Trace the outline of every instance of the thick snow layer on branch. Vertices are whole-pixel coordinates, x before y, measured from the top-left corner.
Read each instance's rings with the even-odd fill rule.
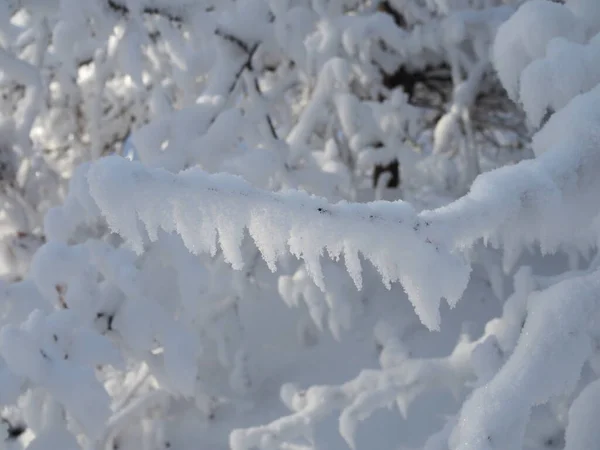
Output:
[[[600,33],[586,45],[571,42],[563,38],[555,38],[549,42],[545,58],[536,60],[526,67],[520,78],[520,92],[519,96],[529,119],[535,127],[539,126],[547,113],[559,110],[566,106],[571,99],[594,88],[600,81]]]
[[[209,175],[198,169],[191,169],[175,175],[160,169],[150,170],[119,157],[109,157],[97,163],[89,172],[88,179],[92,195],[113,229],[127,239],[137,252],[143,252],[145,239],[144,226],[150,242],[157,240],[159,229],[180,234],[187,247],[194,253],[207,252],[215,254],[218,242],[226,259],[237,270],[244,265],[239,249],[246,227],[271,269],[275,271],[277,259],[289,252],[304,260],[308,270],[317,285],[325,289],[320,259],[326,253],[334,259],[343,256],[348,271],[359,289],[362,285],[360,253],[378,269],[386,286],[398,280],[402,283],[423,323],[433,330],[439,328],[439,303],[443,296],[452,306],[457,302],[465,288],[469,277],[469,268],[463,260],[427,237],[428,222],[419,218],[410,205],[400,202],[376,202],[368,204],[329,204],[325,201],[300,192],[271,193],[255,189],[237,177],[225,174]]]
[[[525,3],[511,18],[499,27],[493,50],[494,65],[503,85],[512,99],[517,100],[519,89],[519,77],[524,68],[533,60],[545,56],[547,43],[557,37],[563,37],[572,41],[582,43],[585,39],[585,29],[575,15],[563,5],[543,0],[534,0]]]
[[[539,242],[543,252],[555,252],[561,243],[571,243],[577,245],[595,245],[594,221],[599,211],[596,199],[600,185],[595,174],[600,166],[600,155],[597,150],[598,140],[596,129],[600,118],[597,106],[600,96],[600,87],[584,95],[578,96],[559,112],[555,113],[543,129],[534,136],[533,148],[538,157],[480,175],[474,182],[469,194],[449,205],[434,211],[425,211],[420,216],[431,222],[430,230],[436,242],[451,242],[458,246],[470,246],[478,238],[488,239],[495,244],[503,244],[505,252],[505,267],[510,268],[524,245]]]
[[[491,381],[474,392],[473,396],[464,404],[459,420],[450,440],[450,449],[455,450],[488,450],[506,448],[521,448],[526,426],[532,407],[545,403],[554,397],[571,392],[580,378],[583,365],[592,354],[592,338],[597,335],[600,306],[598,291],[600,287],[600,276],[597,272],[585,277],[574,278],[560,283],[547,290],[530,296],[527,319],[514,353]]]

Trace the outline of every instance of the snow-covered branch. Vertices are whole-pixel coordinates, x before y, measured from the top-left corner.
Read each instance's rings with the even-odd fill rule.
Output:
[[[454,255],[445,247],[429,238],[429,222],[419,217],[408,203],[377,202],[368,204],[332,204],[301,192],[273,193],[255,189],[241,179],[225,174],[209,175],[198,169],[190,169],[175,176],[161,169],[149,170],[140,165],[115,156],[101,160],[90,168],[88,179],[91,195],[113,230],[122,235],[137,253],[143,252],[145,242],[157,240],[159,231],[179,233],[190,251],[197,254],[203,252],[215,254],[218,243],[226,260],[236,269],[244,267],[240,249],[246,228],[271,269],[275,271],[277,260],[289,252],[304,260],[310,274],[321,289],[325,289],[320,260],[324,254],[336,260],[343,256],[347,269],[357,287],[362,285],[360,254],[375,266],[386,284],[400,281],[408,292],[415,309],[425,324],[433,330],[439,327],[439,302],[443,296],[453,305],[459,300],[468,280],[469,269],[459,256]],[[434,266],[438,275],[436,283],[430,283],[428,279]],[[146,233],[141,233],[140,224],[145,227]]]
[[[239,269],[244,265],[239,251],[246,227],[272,271],[279,258],[289,251],[304,261],[316,284],[324,290],[320,259],[325,253],[335,259],[343,255],[346,266],[357,287],[361,286],[360,254],[377,268],[386,284],[397,281],[402,283],[423,323],[432,329],[439,328],[438,308],[442,296],[453,306],[460,297],[468,280],[469,268],[454,251],[471,247],[481,237],[504,247],[507,267],[511,265],[524,246],[538,242],[546,252],[555,252],[561,243],[594,244],[592,221],[598,212],[594,202],[585,200],[593,198],[598,187],[593,175],[600,164],[595,155],[593,135],[586,139],[585,121],[593,121],[593,113],[600,89],[579,98],[555,115],[534,141],[534,149],[540,156],[536,159],[481,175],[474,183],[469,194],[446,207],[417,214],[407,203],[334,204],[299,193],[275,194],[253,188],[243,181],[225,174],[209,175],[198,169],[190,169],[175,176],[159,169],[151,170],[117,157],[108,158],[93,165],[88,176],[91,194],[112,228],[126,238],[137,252],[143,251],[145,239],[139,224],[145,225],[150,242],[156,240],[159,229],[180,234],[190,251],[216,253],[217,238],[227,261]],[[578,126],[557,134],[555,124],[576,121]],[[576,233],[572,226],[574,219],[579,225]],[[432,272],[436,274],[436,283],[429,278]]]

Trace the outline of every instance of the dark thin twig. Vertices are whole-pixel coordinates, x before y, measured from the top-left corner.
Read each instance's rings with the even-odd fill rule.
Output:
[[[248,55],[245,62],[236,73],[233,81],[228,90],[229,95],[233,92],[241,76],[246,68],[250,72],[254,71],[252,60],[258,48],[260,43],[254,43],[251,48],[250,46],[239,38],[218,28],[214,31],[216,35],[234,44],[245,53]],[[269,114],[266,114],[266,121],[273,138],[278,139],[278,137],[272,119]],[[258,78],[254,75],[254,86],[259,95],[263,95],[259,85]],[[215,116],[210,123],[212,124],[216,118]]]
[[[164,17],[173,22],[179,23],[183,23],[184,21],[183,17],[175,13],[164,8],[152,7],[145,7],[141,10],[143,14],[156,15]],[[124,15],[128,15],[130,11],[126,5],[121,3],[117,0],[107,0],[107,3],[110,9],[114,11]]]
[[[257,42],[248,53],[246,60],[244,63],[236,73],[233,82],[227,92],[231,94],[235,88],[241,76],[245,69],[252,70],[252,66],[251,61],[255,53],[259,46]]]
[[[266,120],[272,135],[275,139],[279,139],[278,138],[271,116],[267,113],[266,116]],[[262,92],[259,84],[258,79],[255,75],[254,80],[254,82],[255,88],[260,95],[262,96]]]
[[[216,35],[234,44],[240,48],[244,53],[250,53],[251,50],[246,43],[239,38],[230,33],[224,31],[218,28],[214,31]]]

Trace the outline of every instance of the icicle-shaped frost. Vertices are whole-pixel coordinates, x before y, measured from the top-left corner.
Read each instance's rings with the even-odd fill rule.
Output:
[[[125,192],[133,193],[136,188],[136,182],[141,182],[140,177],[144,176],[144,171],[137,171],[133,173],[121,164],[115,164],[115,159],[109,158],[106,169],[111,171],[111,179],[99,179],[96,175],[97,171],[91,169],[88,173],[88,180],[90,192],[96,203],[106,216],[107,221],[115,232],[127,237],[130,246],[138,253],[143,252],[143,240],[139,228],[139,223],[137,217],[137,209],[122,199]]]
[[[361,286],[359,253],[376,267],[386,284],[399,281],[403,284],[422,322],[431,329],[439,329],[439,303],[443,296],[453,306],[466,288],[470,269],[460,255],[451,254],[441,243],[435,243],[428,235],[428,222],[419,219],[410,205],[402,202],[377,202],[369,204],[332,204],[300,192],[272,193],[255,189],[237,177],[224,174],[210,175],[198,169],[190,169],[176,176],[160,169],[144,169],[140,164],[117,157],[109,157],[95,163],[88,176],[91,193],[112,228],[128,239],[132,239],[136,250],[141,252],[143,239],[139,231],[139,225],[145,225],[152,240],[158,228],[179,233],[187,247],[194,252],[214,252],[217,232],[225,258],[238,269],[243,263],[239,247],[246,227],[272,270],[288,245],[289,252],[305,261],[307,269],[317,286],[325,291],[321,258],[327,253],[337,258],[343,251],[349,272],[356,286]],[[126,182],[126,189],[119,188],[119,199],[115,197],[120,181],[112,182],[115,175]]]

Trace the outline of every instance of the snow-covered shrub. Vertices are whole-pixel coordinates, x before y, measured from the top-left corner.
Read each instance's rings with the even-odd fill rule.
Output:
[[[8,269],[26,275],[16,283],[1,282],[0,389],[8,445],[32,448],[181,448],[286,449],[424,446],[429,449],[588,448],[595,438],[593,424],[598,341],[597,207],[596,154],[600,72],[595,58],[600,22],[597,1],[403,0],[372,2],[344,0],[245,0],[241,1],[89,0],[50,2],[0,0],[0,59],[4,97],[2,131],[4,191],[15,205],[10,213],[12,234],[38,248],[32,261]],[[523,158],[527,130],[518,111],[498,87],[492,65],[511,99],[521,104],[533,134],[533,158],[488,172],[494,167]],[[568,255],[569,264],[556,257],[550,270],[542,270],[548,259],[523,257],[524,249]],[[381,410],[397,408],[404,418]],[[468,192],[442,207],[446,199]]]

